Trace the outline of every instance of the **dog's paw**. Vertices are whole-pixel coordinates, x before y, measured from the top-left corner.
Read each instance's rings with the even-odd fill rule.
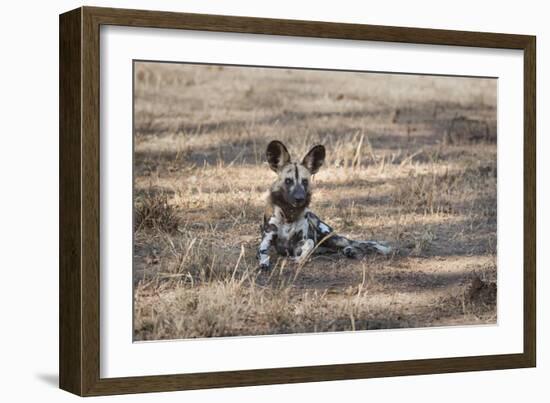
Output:
[[[262,262],[264,263],[260,263],[259,268],[260,271],[269,271],[271,268],[271,266],[269,262]]]
[[[270,261],[270,256],[266,253],[262,253],[263,251],[259,252],[258,251],[257,257],[259,261],[259,269],[263,271],[267,271],[271,268]]]
[[[342,251],[343,253],[346,257],[354,259],[358,257],[358,252],[355,247],[350,246],[346,246]]]

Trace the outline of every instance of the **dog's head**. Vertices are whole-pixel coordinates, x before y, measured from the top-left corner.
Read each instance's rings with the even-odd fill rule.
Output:
[[[311,198],[310,176],[318,172],[325,159],[325,148],[321,145],[314,146],[306,155],[301,162],[292,162],[288,151],[284,144],[279,141],[273,141],[269,143],[266,151],[266,155],[270,168],[278,174],[278,178],[271,188],[271,198],[278,204],[284,204],[294,209],[306,208],[309,203]]]

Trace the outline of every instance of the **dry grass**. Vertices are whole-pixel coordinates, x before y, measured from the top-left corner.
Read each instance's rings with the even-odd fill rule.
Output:
[[[155,192],[154,189],[149,189],[148,191],[140,195],[135,196],[134,201],[135,208],[134,211],[134,231],[138,232],[145,229],[149,229],[168,232],[172,232],[177,229],[178,219],[173,205],[168,203],[168,194],[161,192]]]
[[[139,340],[309,332],[496,323],[496,81],[479,79],[260,69],[141,63],[136,66],[135,119],[135,218],[134,271],[135,296],[134,337]],[[376,239],[390,242],[397,251],[390,257],[370,256],[357,261],[335,256],[317,256],[301,268],[280,258],[271,273],[258,272],[255,256],[264,204],[263,194],[275,176],[264,162],[265,145],[273,138],[285,142],[294,156],[303,155],[312,144],[323,143],[328,151],[326,166],[314,178],[315,192],[311,208],[339,232],[358,239]]]

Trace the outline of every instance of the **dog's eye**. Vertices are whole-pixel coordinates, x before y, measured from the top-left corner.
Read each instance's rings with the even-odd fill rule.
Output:
[[[287,185],[291,185],[293,182],[293,180],[289,178],[286,178],[285,180],[285,184]]]
[[[303,186],[306,187],[307,187],[308,184],[308,180],[307,179],[303,179],[302,182]]]

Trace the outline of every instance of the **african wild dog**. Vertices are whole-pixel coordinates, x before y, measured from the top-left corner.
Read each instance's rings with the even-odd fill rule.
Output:
[[[321,145],[316,145],[306,154],[301,163],[291,161],[290,156],[284,144],[278,141],[271,141],[267,147],[266,155],[270,168],[278,174],[278,178],[270,187],[268,209],[264,215],[264,219],[262,227],[262,238],[258,251],[258,256],[261,269],[268,269],[270,265],[269,249],[273,245],[279,254],[291,257],[299,262],[303,262],[317,245],[315,252],[341,252],[346,256],[351,258],[356,257],[360,253],[366,253],[372,251],[384,254],[389,254],[392,248],[373,241],[354,241],[334,233],[332,228],[320,219],[308,208],[311,198],[311,189],[310,176],[318,172],[325,159],[325,148]]]

